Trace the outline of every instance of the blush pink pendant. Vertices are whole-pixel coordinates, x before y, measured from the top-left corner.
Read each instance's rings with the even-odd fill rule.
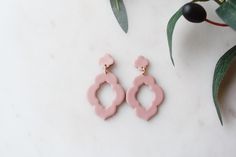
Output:
[[[99,64],[103,66],[104,68],[104,73],[100,74],[96,77],[95,82],[89,89],[87,94],[88,100],[90,104],[95,106],[95,110],[98,116],[99,116],[105,120],[113,116],[116,112],[119,105],[121,105],[125,98],[125,94],[124,90],[120,84],[119,84],[118,80],[114,74],[113,74],[108,70],[110,66],[114,64],[114,60],[113,59],[110,55],[106,54],[103,58],[100,59]],[[116,97],[113,101],[111,105],[107,108],[100,104],[100,102],[97,97],[97,92],[100,88],[102,84],[107,83],[108,83],[116,93]]]
[[[156,115],[158,106],[161,104],[164,98],[164,94],[163,91],[159,85],[158,85],[153,77],[145,74],[146,72],[146,68],[148,67],[149,63],[149,61],[145,58],[143,56],[139,56],[137,60],[135,62],[135,67],[142,71],[142,75],[136,77],[133,83],[133,87],[132,87],[127,91],[126,98],[127,101],[136,111],[137,116],[143,119],[148,121],[149,120],[154,116]],[[136,96],[139,90],[139,89],[142,85],[146,85],[149,86],[154,93],[154,99],[150,108],[148,109],[143,108],[137,99]]]

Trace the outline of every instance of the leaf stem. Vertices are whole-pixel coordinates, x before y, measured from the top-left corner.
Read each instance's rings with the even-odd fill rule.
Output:
[[[205,21],[213,25],[224,27],[228,27],[228,25],[226,24],[215,22],[208,19],[205,20]]]

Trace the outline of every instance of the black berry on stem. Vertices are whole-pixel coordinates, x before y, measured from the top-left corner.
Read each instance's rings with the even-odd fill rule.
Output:
[[[201,5],[191,2],[192,3],[189,3],[185,4],[182,8],[182,13],[185,18],[189,21],[195,23],[200,23],[206,20],[207,14],[205,10]]]

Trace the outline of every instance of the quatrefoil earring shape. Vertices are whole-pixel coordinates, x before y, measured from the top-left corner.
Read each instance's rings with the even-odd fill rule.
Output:
[[[114,63],[114,59],[108,54],[107,54],[99,60],[99,64],[103,66],[104,70],[105,71],[97,76],[96,76],[94,84],[89,88],[87,95],[88,100],[91,105],[95,106],[95,110],[97,115],[104,119],[104,120],[109,118],[115,115],[119,106],[121,105],[125,98],[125,92],[121,85],[119,83],[117,78],[109,69]],[[116,95],[115,99],[113,100],[111,105],[106,108],[102,105],[97,97],[97,93],[100,88],[104,83],[108,83],[112,88],[115,91]]]
[[[132,87],[127,91],[126,95],[126,99],[129,105],[130,104],[136,111],[137,116],[143,119],[148,121],[149,120],[156,115],[158,108],[158,107],[162,102],[164,98],[164,94],[162,88],[156,83],[155,78],[151,76],[146,74],[147,71],[146,70],[149,64],[149,62],[145,57],[141,56],[139,56],[135,62],[135,67],[141,71],[143,73],[142,74],[134,79],[133,83],[133,87]],[[151,90],[154,94],[154,100],[153,100],[150,108],[149,109],[145,109],[140,103],[137,99],[137,94],[142,85],[146,85],[150,87]]]

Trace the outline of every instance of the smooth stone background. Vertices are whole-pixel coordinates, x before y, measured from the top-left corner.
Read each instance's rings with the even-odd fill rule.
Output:
[[[125,0],[129,21],[129,34],[124,34],[114,17],[108,0],[99,1],[91,0],[9,0],[0,2],[0,124],[0,157],[7,157],[122,157],[190,157],[225,157],[236,157],[236,109],[235,102],[236,82],[235,63],[231,69],[223,86],[222,99],[223,106],[224,128],[220,125],[213,102],[211,91],[212,80],[215,64],[221,55],[236,44],[236,32],[229,28],[223,28],[212,26],[206,23],[198,24],[189,23],[183,18],[178,22],[174,36],[173,52],[176,63],[175,68],[171,65],[166,38],[166,26],[169,19],[177,9],[189,1],[183,0],[179,1],[167,0],[160,1],[152,0]],[[157,116],[148,123],[136,117],[134,110],[126,102],[121,106],[117,116],[105,122],[96,116],[93,107],[86,101],[86,93],[88,88],[93,82],[96,75],[102,71],[97,62],[105,53],[110,53],[115,59],[117,64],[112,70],[119,78],[122,85],[127,89],[132,85],[132,81],[139,73],[132,64],[138,55],[143,55],[150,59],[149,74],[153,75],[165,91],[166,99],[160,108]],[[99,92],[99,96],[104,103],[108,104],[114,96],[111,89],[105,86],[104,91]],[[208,9],[209,18],[217,21],[221,21],[214,12],[218,5],[213,2],[202,4]],[[146,104],[151,102],[152,95],[148,89],[144,88],[139,95],[139,99]]]

